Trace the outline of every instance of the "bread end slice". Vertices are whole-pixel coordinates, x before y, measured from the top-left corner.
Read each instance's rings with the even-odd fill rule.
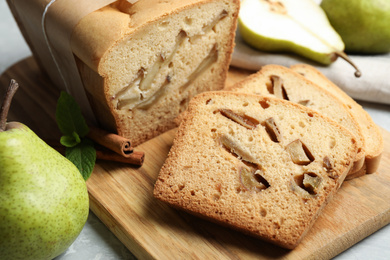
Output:
[[[189,100],[197,94],[205,91],[222,89],[226,78],[232,52],[237,19],[240,1],[236,0],[174,0],[170,1],[142,0],[132,5],[125,1],[120,1],[88,15],[80,21],[73,34],[72,41],[75,54],[78,58],[79,70],[97,119],[102,127],[131,139],[133,145],[137,145],[175,127],[174,118],[187,107]]]

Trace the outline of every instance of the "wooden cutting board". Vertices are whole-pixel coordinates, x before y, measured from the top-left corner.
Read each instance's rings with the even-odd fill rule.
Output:
[[[146,153],[145,163],[140,169],[119,163],[98,161],[91,177],[87,182],[90,198],[90,206],[92,210],[119,239],[140,259],[299,259],[327,259],[333,257],[390,222],[390,132],[382,130],[385,146],[380,167],[377,173],[345,182],[335,197],[325,209],[301,244],[294,250],[286,250],[209,222],[169,207],[153,198],[152,193],[154,182],[172,144],[176,130],[172,130],[136,148]],[[8,119],[24,122],[43,139],[59,138],[60,134],[55,123],[55,107],[59,92],[39,70],[33,58],[30,57],[12,66],[0,77],[1,91],[2,95],[11,78],[17,79],[21,87],[16,95]],[[227,84],[231,84],[251,73],[243,70],[231,69]]]

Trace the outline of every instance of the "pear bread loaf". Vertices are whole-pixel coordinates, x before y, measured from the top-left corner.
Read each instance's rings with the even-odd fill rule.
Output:
[[[291,66],[291,69],[299,73],[309,80],[332,93],[344,103],[345,103],[357,120],[357,121],[361,127],[363,136],[365,140],[364,144],[365,148],[365,170],[360,172],[361,175],[373,173],[378,169],[382,152],[384,148],[383,139],[380,129],[374,122],[368,113],[355,101],[340,88],[337,86],[317,69],[307,64],[298,64]],[[348,178],[352,177],[356,177],[360,174],[356,174],[356,176],[348,176]]]
[[[330,118],[341,125],[348,129],[351,133],[355,135],[359,149],[358,154],[355,159],[355,162],[348,175],[353,175],[361,170],[364,164],[365,155],[364,144],[364,138],[360,127],[355,116],[351,113],[346,105],[329,92],[306,79],[301,75],[286,67],[277,65],[266,65],[259,71],[249,76],[243,80],[230,87],[229,90],[246,93],[273,96],[311,108]]]
[[[215,91],[200,94],[191,100],[187,111],[178,129],[171,149],[154,185],[154,196],[158,199],[180,209],[284,247],[291,249],[297,246],[326,204],[339,188],[353,163],[358,149],[356,139],[348,130],[314,110],[278,98],[226,91]]]
[[[125,0],[120,0],[82,18],[72,33],[71,44],[82,80],[93,110],[101,127],[132,140],[132,145],[137,145],[162,133],[176,126],[173,119],[188,106],[188,101],[196,94],[205,91],[223,89],[232,52],[237,18],[240,4],[239,0],[144,0],[131,4]]]

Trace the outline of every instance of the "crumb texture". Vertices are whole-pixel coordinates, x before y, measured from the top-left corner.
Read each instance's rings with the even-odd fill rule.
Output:
[[[371,117],[362,107],[342,90],[327,78],[322,73],[312,66],[305,64],[298,64],[291,67],[291,69],[303,76],[320,87],[327,90],[333,94],[345,104],[346,104],[349,110],[354,116],[360,127],[364,138],[365,160],[365,170],[361,173],[375,173],[379,166],[380,158],[384,148],[382,135],[380,130]]]
[[[341,184],[355,157],[357,148],[355,139],[348,131],[312,110],[278,99],[231,92],[209,92],[197,96],[191,101],[188,111],[179,128],[173,146],[156,182],[154,192],[155,197],[174,206],[253,235],[287,248],[294,248],[299,242],[324,206]]]
[[[359,149],[358,154],[355,159],[355,162],[349,174],[353,174],[363,168],[365,153],[365,137],[364,139],[362,128],[354,114],[352,114],[348,106],[335,95],[325,89],[320,87],[293,70],[279,65],[266,65],[259,71],[233,86],[230,90],[244,93],[271,96],[305,106],[318,112],[330,118],[350,131],[356,138]]]

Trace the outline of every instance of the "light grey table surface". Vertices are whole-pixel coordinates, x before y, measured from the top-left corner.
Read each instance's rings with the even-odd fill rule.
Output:
[[[58,260],[87,260],[92,259],[96,260],[125,259],[134,259],[134,256],[126,248],[106,227],[91,211],[86,225],[77,239],[63,254],[56,258]],[[8,68],[24,58],[31,56],[31,52],[24,40],[11,14],[5,0],[0,0],[0,75]],[[355,260],[378,259],[390,259],[390,225],[388,225],[373,234],[339,255],[334,259],[341,260]],[[372,117],[375,122],[386,130],[390,131],[390,105],[385,105],[363,102],[359,102]]]

